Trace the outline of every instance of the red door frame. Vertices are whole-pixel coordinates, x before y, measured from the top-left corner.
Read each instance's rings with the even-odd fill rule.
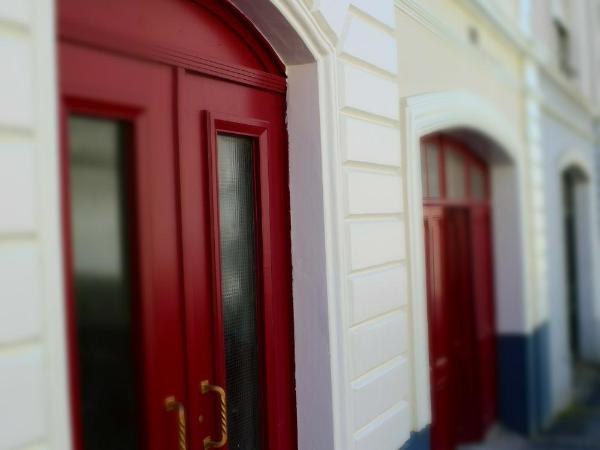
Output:
[[[473,441],[481,439],[497,415],[495,336],[495,321],[493,291],[493,263],[491,237],[491,213],[489,171],[487,165],[459,140],[443,134],[435,134],[422,139],[422,165],[427,272],[431,371],[432,375],[433,443],[441,449],[452,449],[458,440]],[[464,179],[465,197],[460,199],[448,198],[446,162],[446,154],[449,150],[464,157],[465,165]],[[444,346],[444,342],[452,333],[452,323],[460,323],[464,332],[462,340],[473,341],[466,344],[473,364],[461,364],[461,368],[445,367],[441,362],[453,363],[452,350]],[[456,248],[449,255],[448,245],[461,236],[447,235],[452,232],[450,220],[455,223],[462,211],[468,215],[468,222],[463,222],[463,228],[471,234],[469,241]],[[426,150],[431,144],[437,148],[437,177],[439,181],[439,195],[435,197],[428,192],[430,183],[429,163]],[[461,380],[471,379],[475,381],[475,394],[467,396],[472,400],[463,399],[459,415],[457,405],[460,400],[452,397],[461,390],[451,385],[462,370]],[[484,175],[484,196],[480,200],[474,197],[471,182],[471,171],[474,166]],[[456,271],[456,259],[460,257],[467,266],[471,280],[468,287],[458,280],[449,278],[460,276]],[[462,303],[449,306],[450,297],[457,288],[464,292],[452,301]],[[441,394],[441,385],[448,386],[450,392]],[[464,309],[457,317],[459,307]]]
[[[269,172],[267,158],[261,156],[262,150],[268,146],[269,124],[250,118],[237,118],[206,111],[204,129],[213,134],[219,131],[248,135],[257,139],[258,164],[256,177],[257,197],[260,202],[259,216],[257,221],[258,241],[261,274],[260,283],[263,301],[262,317],[264,334],[260,340],[265,343],[263,365],[266,369],[265,390],[265,406],[271,419],[264,435],[273,448],[296,448],[295,403],[293,372],[293,326],[291,322],[291,305],[281,305],[273,298],[272,287],[275,283],[288,285],[288,298],[291,302],[291,258],[288,253],[283,259],[287,262],[279,269],[277,281],[271,278],[271,233],[276,233],[279,241],[289,244],[289,225],[282,229],[271,229],[269,195],[274,183],[287,187],[287,169]],[[261,69],[219,61],[179,48],[160,47],[150,40],[126,38],[121,31],[112,33],[111,21],[115,19],[110,10],[97,12],[92,22],[74,0],[61,0],[59,8],[59,35],[61,43],[93,49],[138,60],[159,63],[174,68],[174,104],[182,97],[183,79],[186,73],[204,74],[213,78],[270,92],[281,96],[281,104],[285,105],[286,82],[283,65],[260,33],[256,32],[248,20],[227,2],[212,0],[197,1],[179,0],[179,4],[197,3],[194,8],[202,7],[231,27],[262,65]],[[61,82],[61,94],[64,100],[62,114],[62,185],[65,273],[71,396],[75,448],[82,449],[78,393],[75,322],[71,284],[72,262],[70,243],[70,222],[66,118],[69,112],[86,112],[95,116],[119,119],[120,108],[111,104],[106,112],[102,108],[72,109],[69,97],[70,86]],[[213,138],[206,145],[212,170],[208,175],[211,225],[199,227],[212,237],[212,259],[214,278],[204,280],[217,295],[220,288],[218,265],[218,212],[216,204],[215,143]],[[198,307],[191,305],[189,282],[189,268],[181,246],[188,243],[191,237],[180,230],[172,230],[172,234],[179,243],[175,247],[179,257],[176,267],[183,265],[172,292],[183,291],[186,326],[188,344],[181,347],[189,352],[192,347],[189,342],[198,336],[192,330],[187,311]],[[188,169],[179,161],[179,210],[184,206],[181,202],[197,191],[197,187],[192,188],[184,175]],[[213,319],[217,329],[211,340],[215,343],[215,353],[223,350],[220,310],[216,307]],[[200,393],[193,387],[201,380],[193,380],[188,388],[174,394],[191,405]],[[175,146],[180,145],[179,125],[181,113],[175,105],[173,112]],[[135,107],[130,110],[124,107],[124,119],[135,121],[144,109]],[[283,372],[277,359],[283,349],[292,362]],[[276,208],[284,210],[287,216],[283,222],[289,224],[289,196]],[[224,381],[224,365],[217,363],[215,367],[220,383]],[[149,441],[164,442],[157,431],[152,428]],[[167,27],[177,27],[176,15],[166,22]],[[181,211],[180,226],[188,226],[185,212]],[[277,250],[289,253],[291,246],[278,244]],[[218,428],[209,417],[206,423],[210,425],[218,436]],[[198,416],[189,414],[188,429],[195,425],[193,418]],[[70,68],[61,65],[61,80]],[[139,217],[134,221],[139,232],[142,221]],[[146,345],[146,355],[154,354]],[[198,441],[193,435],[192,443]],[[284,418],[278,423],[277,417]]]

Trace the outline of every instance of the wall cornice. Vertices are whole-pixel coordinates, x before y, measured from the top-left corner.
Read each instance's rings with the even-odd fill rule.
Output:
[[[459,3],[470,12],[488,23],[516,49],[523,54],[529,54],[531,51],[531,43],[527,36],[521,29],[518,23],[513,20],[501,11],[491,2],[483,0],[459,0]]]
[[[453,30],[446,24],[425,8],[416,0],[395,0],[396,7],[430,31],[458,48],[474,60],[481,62],[482,61],[492,70],[499,80],[507,84],[514,89],[521,89],[522,85],[522,81],[509,72],[500,62],[492,57],[489,53],[485,52],[478,48],[468,45],[462,40],[460,35]]]
[[[510,45],[525,59],[530,61],[567,96],[588,114],[599,118],[599,114],[584,95],[551,64],[548,57],[532,38],[527,35],[516,22],[507,16],[490,2],[483,0],[459,0],[459,4],[472,14],[486,22]],[[456,37],[442,21],[438,19],[415,0],[395,0],[395,6],[416,20],[428,29],[439,36],[456,42]],[[518,80],[514,80],[514,84],[521,84],[525,90],[535,90],[535,87],[526,86]],[[553,109],[552,105],[546,104],[546,108]]]

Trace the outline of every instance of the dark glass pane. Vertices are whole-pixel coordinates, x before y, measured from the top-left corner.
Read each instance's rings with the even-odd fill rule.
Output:
[[[259,356],[257,334],[256,289],[256,250],[254,217],[255,209],[253,176],[254,172],[253,139],[228,135],[218,135],[218,162],[222,293],[226,368],[226,386],[228,397],[229,449],[258,450],[260,446],[259,420],[260,412]]]
[[[421,173],[422,189],[422,193],[423,197],[428,197],[427,175],[427,161],[426,154],[425,150],[421,150]]]
[[[470,179],[471,197],[477,200],[485,200],[486,196],[485,176],[483,170],[479,166],[472,164],[469,169],[470,175]]]
[[[125,143],[128,127],[124,122],[80,116],[70,116],[68,123],[70,158],[70,181],[74,292],[75,298],[81,409],[85,450],[138,450],[138,405],[136,395],[137,385],[132,327],[132,309],[131,278],[129,270],[129,248],[127,236],[127,204]]]
[[[433,143],[428,143],[426,146],[427,168],[428,197],[433,198],[440,198],[440,181],[439,158],[439,149],[437,145]]]
[[[465,198],[466,194],[465,158],[461,154],[451,150],[445,151],[446,183],[446,187],[447,197],[453,199],[461,199]]]

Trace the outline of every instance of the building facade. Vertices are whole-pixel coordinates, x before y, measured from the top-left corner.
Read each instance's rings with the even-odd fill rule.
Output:
[[[228,432],[229,448],[312,449],[453,449],[457,444],[482,439],[495,423],[523,434],[535,434],[571,403],[578,366],[600,360],[599,210],[597,105],[600,101],[599,1],[535,0],[259,0],[161,0],[141,1],[0,0],[0,53],[5,61],[0,82],[0,449],[93,449],[95,445],[114,446],[110,434],[127,440],[127,448],[219,448]]]

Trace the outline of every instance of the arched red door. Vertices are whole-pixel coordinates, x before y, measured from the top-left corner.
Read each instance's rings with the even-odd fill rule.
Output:
[[[426,257],[432,408],[432,449],[437,450],[453,450],[456,444],[480,440],[494,421],[497,413],[496,384],[496,366],[489,180],[487,165],[459,141],[443,135],[426,137],[422,143],[422,168],[424,203],[424,230]]]
[[[163,450],[176,448],[291,449],[296,447],[291,294],[287,144],[284,119],[286,83],[283,67],[261,36],[227,3],[215,0],[61,0],[59,4],[59,43],[63,160],[63,190],[73,422],[76,449]]]

